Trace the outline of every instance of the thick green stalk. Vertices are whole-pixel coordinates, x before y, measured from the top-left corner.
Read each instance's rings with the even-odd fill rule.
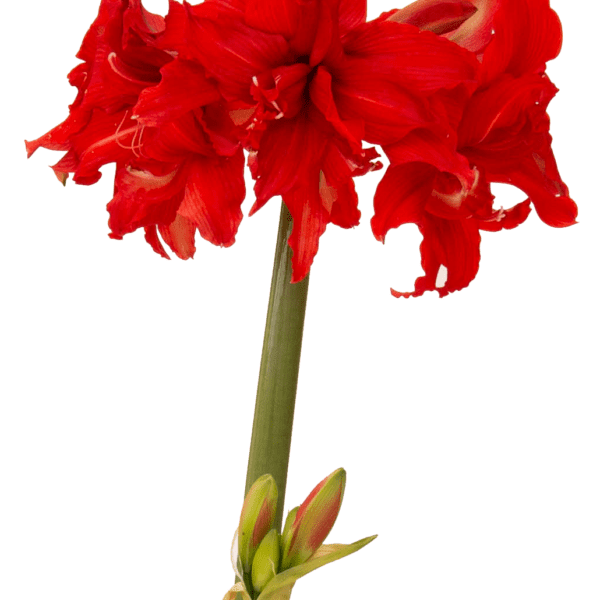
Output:
[[[279,493],[278,507],[274,526],[281,530],[293,421],[308,285],[308,276],[298,283],[291,284],[291,250],[287,243],[293,225],[292,218],[283,201],[282,206],[277,241],[261,362],[246,482],[245,494],[257,478],[268,472],[275,478]]]

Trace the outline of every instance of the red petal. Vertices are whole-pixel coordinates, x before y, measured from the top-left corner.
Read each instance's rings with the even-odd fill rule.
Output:
[[[133,150],[139,145],[140,126],[136,122],[131,120],[126,112],[109,115],[95,109],[87,126],[79,133],[71,136],[70,141],[71,146],[78,158],[79,164],[73,180],[77,183],[86,184],[95,183],[100,177],[99,166],[113,162],[124,162],[133,158],[135,154]]]
[[[361,24],[366,22],[367,6],[366,0],[340,0],[339,7],[339,26],[340,34],[342,35]]]
[[[556,87],[544,76],[530,74],[516,79],[508,75],[499,78],[490,86],[476,92],[467,105],[459,129],[459,146],[476,146],[484,141],[489,136],[500,136],[505,137],[513,135],[510,128],[516,131],[524,131],[526,122],[539,117],[545,110],[548,104],[557,91]]]
[[[358,225],[361,213],[358,209],[358,199],[352,177],[364,174],[372,170],[376,170],[382,167],[381,163],[370,163],[379,155],[372,149],[366,149],[360,163],[355,162],[355,156],[349,157],[344,152],[335,142],[331,141],[328,146],[321,163],[320,192],[322,204],[330,214],[331,222],[341,227],[348,228]]]
[[[154,85],[160,81],[159,69],[166,63],[173,59],[170,55],[154,47],[157,33],[152,29],[160,26],[161,18],[143,10],[139,1],[132,3],[127,9],[127,3],[104,0],[101,5],[99,15],[87,34],[78,57],[86,60],[85,73],[73,73],[73,80],[77,81],[81,92],[84,87],[86,93],[79,98],[82,107],[93,108],[101,108],[108,112],[115,112],[135,104],[140,92],[149,85]]]
[[[206,106],[202,111],[201,123],[214,149],[219,155],[226,156],[231,156],[236,153],[241,144],[237,138],[239,132],[230,115],[230,107],[223,101]]]
[[[447,116],[440,108],[440,102],[430,96],[435,92],[444,92],[456,88],[456,93],[464,99],[465,94],[457,92],[466,85],[473,87],[478,64],[472,55],[455,45],[429,32],[422,32],[411,26],[385,21],[373,21],[358,27],[345,37],[344,44],[348,56],[344,67],[333,70],[333,93],[339,113],[344,120],[362,119],[365,124],[365,140],[382,145],[394,143],[416,128],[434,128],[448,129]]]
[[[502,0],[470,0],[477,10],[474,14],[455,30],[447,34],[448,38],[462,47],[478,55],[486,48],[492,38],[493,24],[495,15]]]
[[[364,140],[370,143],[382,145],[391,144],[402,138],[414,129],[436,125],[437,117],[430,112],[427,100],[412,94],[389,78],[379,78],[368,67],[365,61],[353,61],[354,69],[349,69],[333,81],[333,95],[338,112],[344,121],[358,121],[364,123]]]
[[[340,39],[338,5],[340,0],[320,0],[318,7],[319,11],[315,31],[314,41],[310,50],[309,63],[311,67],[315,67],[322,62],[331,67],[344,61],[344,55],[342,45]]]
[[[143,36],[148,43],[153,39],[155,35],[163,32],[165,28],[165,21],[162,16],[152,13],[145,9],[140,0],[129,0],[129,6],[123,15],[124,27],[126,30],[130,28],[134,30],[139,34]]]
[[[393,165],[415,162],[422,162],[433,166],[440,171],[454,174],[462,181],[464,186],[469,186],[473,181],[473,173],[467,159],[456,151],[455,147],[446,140],[442,140],[429,130],[420,129],[412,132],[395,144],[385,147],[384,150]]]
[[[494,211],[490,218],[484,220],[478,219],[478,225],[481,230],[492,231],[499,231],[503,229],[512,229],[523,223],[531,212],[530,203],[528,199],[508,209],[501,209]]]
[[[190,61],[178,59],[166,65],[161,70],[162,79],[160,83],[156,86],[145,89],[141,94],[138,101],[133,110],[140,123],[153,126],[157,126],[166,121],[184,114],[190,110],[219,100],[220,96],[216,87],[206,79],[204,69],[199,65]]]
[[[170,261],[170,258],[160,241],[158,234],[156,225],[152,225],[144,227],[145,235],[145,239],[152,248],[157,253],[164,258]],[[116,236],[111,236],[115,239],[122,239]]]
[[[227,100],[252,102],[250,91],[253,77],[280,65],[288,63],[290,57],[288,44],[282,35],[264,33],[246,25],[236,13],[214,12],[213,2],[206,2],[193,7],[194,14],[191,18],[188,10],[189,25],[192,29],[191,41],[194,56],[202,63],[208,74],[217,80],[221,93]]]
[[[285,117],[289,119],[295,117],[306,105],[305,90],[308,76],[311,70],[310,66],[301,62],[290,65],[285,65],[257,75],[253,79],[252,94],[256,101],[260,103],[260,108],[255,116],[257,120],[262,113],[259,111],[264,111],[264,119],[268,120]]]
[[[375,194],[374,203],[375,212],[371,222],[372,230],[376,239],[383,242],[388,231],[406,223],[418,223],[423,222],[426,202],[431,196],[437,172],[435,168],[424,163],[410,163],[400,166],[390,166],[378,186]]]
[[[355,190],[354,182],[351,178],[345,182],[336,184],[330,184],[325,174],[321,177],[320,192],[322,204],[331,206],[330,217],[330,222],[344,228],[349,228],[354,227],[359,224],[361,214],[358,208],[358,197]]]
[[[178,163],[194,154],[205,156],[215,156],[215,151],[206,134],[201,120],[203,112],[199,109],[195,112],[190,111],[176,120],[171,121],[157,129],[150,128],[142,133],[143,151],[143,156],[162,162]]]
[[[516,77],[528,73],[542,72],[546,62],[558,56],[562,43],[562,31],[560,21],[555,12],[550,8],[548,0],[502,0],[494,19],[495,34],[484,54],[483,61],[484,81],[488,82],[502,73],[510,73]]]
[[[169,8],[167,16],[165,18],[165,31],[159,39],[158,43],[161,48],[176,52],[180,58],[189,58],[193,57],[193,46],[190,44],[194,36],[193,8],[189,3],[181,4],[175,0],[169,0]]]
[[[127,167],[122,167],[117,170],[115,181],[115,195],[106,208],[110,214],[109,225],[112,231],[110,238],[121,239],[124,235],[142,227],[159,224],[168,225],[174,221],[179,206],[183,198],[183,186],[185,178],[185,169],[179,169],[162,176],[157,176],[147,171],[143,171]]]
[[[269,198],[286,193],[298,186],[305,186],[308,179],[319,173],[321,157],[327,146],[327,138],[311,119],[310,109],[301,111],[294,119],[281,119],[270,123],[261,140],[260,149],[256,155],[255,174],[256,181],[255,190],[257,201],[249,214],[252,214],[266,203]],[[315,187],[318,191],[318,180]]]
[[[241,205],[245,195],[243,172],[244,168],[244,157],[241,149],[232,158],[199,158],[190,163],[184,198],[178,210],[179,215],[185,217],[197,227],[202,237],[216,245],[229,246],[234,243],[237,230],[242,219]]]
[[[51,130],[36,140],[30,141],[25,141],[27,157],[31,157],[38,148],[43,147],[50,150],[65,151],[69,149],[68,141],[73,132],[79,131],[87,122],[91,115],[86,114],[83,122],[76,122],[70,117],[62,123]]]
[[[195,243],[194,239],[196,227],[189,221],[178,214],[170,225],[153,225],[145,227],[145,239],[155,251],[164,258],[170,259],[163,246],[158,235],[158,231],[160,231],[161,236],[175,254],[180,258],[185,260],[193,257],[195,252]]]
[[[176,255],[181,259],[185,260],[193,257],[195,253],[195,234],[196,228],[193,223],[178,213],[173,222],[167,226],[159,224],[158,229],[162,237]]]
[[[577,212],[576,204],[569,197],[568,188],[561,179],[551,147],[551,137],[549,133],[549,118],[544,110],[555,89],[545,76],[532,75],[515,80],[504,78],[480,94],[474,96],[472,104],[474,108],[465,112],[465,121],[461,129],[460,138],[471,145],[460,149],[474,164],[484,168],[490,181],[512,184],[522,189],[533,203],[541,219],[550,226],[561,227],[575,223]]]
[[[70,149],[56,164],[51,167],[59,181],[64,185],[70,173],[75,173],[78,167],[78,161],[74,151]]]
[[[292,276],[291,283],[296,283],[302,280],[308,273],[318,249],[319,239],[324,232],[330,217],[322,204],[319,192],[319,183],[316,175],[307,181],[305,186],[296,188],[289,192],[283,194],[283,199],[293,218],[293,229],[288,241],[293,252],[292,259]]]
[[[248,25],[262,31],[284,36],[288,41],[296,56],[308,56],[315,42],[315,36],[319,23],[320,14],[324,0],[246,0],[245,19]]]
[[[570,198],[568,188],[559,177],[553,154],[551,152],[544,157],[537,155],[522,163],[519,169],[510,173],[509,178],[511,183],[525,192],[533,203],[539,217],[547,224],[554,227],[565,227],[575,224],[578,211],[576,203]],[[549,173],[557,173],[553,176],[549,176]]]
[[[456,220],[447,220],[428,216],[418,225],[423,238],[421,245],[421,262],[425,275],[416,279],[414,292],[403,293],[392,290],[392,294],[397,297],[421,296],[426,291],[437,291],[441,297],[464,288],[472,281],[478,272],[480,257],[479,249],[481,238],[476,222],[472,219]],[[441,267],[445,267],[447,271],[447,278],[444,285],[436,286]]]
[[[428,30],[440,35],[455,30],[478,10],[469,0],[418,0],[406,7],[395,12],[389,20],[416,26],[422,30]]]
[[[293,38],[299,28],[305,27],[306,13],[316,12],[318,2],[314,0],[299,2],[295,0],[245,0],[245,20],[248,25],[264,32],[270,33],[281,34],[289,40]]]
[[[332,79],[330,74],[323,66],[319,66],[310,84],[309,89],[310,98],[314,104],[333,127],[348,143],[354,152],[361,153],[361,140],[357,139],[342,120],[338,112],[332,92]]]
[[[443,89],[450,89],[470,81],[474,86],[479,67],[475,57],[455,44],[427,31],[419,31],[416,27],[383,20],[375,20],[358,27],[348,34],[344,40],[344,49],[352,58],[342,76],[346,76],[346,71],[353,72],[357,67],[363,73],[401,85],[413,92],[423,92],[427,93]]]

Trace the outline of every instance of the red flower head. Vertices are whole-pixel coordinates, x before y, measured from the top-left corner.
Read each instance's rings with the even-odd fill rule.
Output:
[[[377,190],[372,228],[376,237],[382,241],[389,230],[404,223],[417,223],[423,236],[421,251],[425,275],[417,279],[413,293],[392,292],[398,296],[418,296],[429,290],[437,290],[441,296],[463,288],[476,276],[479,264],[480,230],[496,231],[517,226],[529,215],[531,202],[544,222],[557,228],[575,223],[577,209],[560,177],[552,151],[547,105],[557,91],[545,73],[545,63],[559,55],[562,38],[560,22],[545,0],[475,0],[471,3],[460,0],[420,0],[408,7],[392,14],[391,19],[407,21],[437,32],[474,52],[481,61],[480,84],[461,112],[455,111],[457,133],[456,152],[441,152],[438,140],[429,132],[414,132],[398,143],[385,148],[392,164]],[[511,183],[528,194],[528,199],[507,210],[494,208],[489,182]],[[447,282],[436,287],[438,273],[447,269]]]
[[[176,49],[181,64],[201,65],[227,102],[228,113],[238,126],[238,136],[250,152],[250,163],[257,199],[250,213],[255,212],[272,197],[281,194],[295,221],[289,243],[293,250],[293,281],[299,281],[307,274],[318,247],[318,240],[329,222],[346,228],[358,224],[360,214],[352,178],[380,167],[374,148],[363,148],[362,141],[389,145],[419,127],[445,132],[449,127],[445,113],[438,110],[438,96],[462,87],[475,79],[477,64],[468,52],[430,33],[383,19],[365,23],[366,0],[209,0],[196,6],[171,1],[166,30],[161,46]],[[138,112],[141,122],[146,118],[143,110]],[[162,83],[167,94],[168,81]]]
[[[84,61],[69,74],[69,81],[80,90],[67,120],[37,140],[26,143],[29,156],[40,147],[68,152],[53,169],[63,184],[71,172],[76,183],[93,185],[100,177],[99,166],[113,162],[117,163],[115,195],[109,205],[111,237],[118,239],[140,227],[145,227],[146,238],[156,251],[168,258],[159,240],[157,230],[175,253],[182,258],[193,256],[195,230],[215,244],[231,245],[242,216],[240,206],[245,194],[243,179],[243,151],[237,142],[228,135],[232,125],[219,107],[220,96],[215,86],[207,82],[201,67],[173,59],[173,54],[157,47],[157,42],[165,28],[164,19],[145,10],[139,0],[102,0],[98,16],[87,33],[77,57]],[[145,121],[137,118],[141,109],[146,115]]]

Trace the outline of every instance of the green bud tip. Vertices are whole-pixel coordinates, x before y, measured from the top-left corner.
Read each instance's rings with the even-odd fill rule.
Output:
[[[283,552],[290,537],[291,528],[294,521],[297,513],[300,507],[298,506],[288,512],[281,537],[281,548],[282,552]]]

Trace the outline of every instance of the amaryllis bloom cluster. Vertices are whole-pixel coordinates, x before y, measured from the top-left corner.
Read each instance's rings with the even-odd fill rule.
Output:
[[[115,195],[108,205],[110,236],[117,239],[141,227],[154,250],[168,259],[163,243],[182,259],[194,256],[196,229],[204,239],[224,247],[232,244],[242,218],[245,156],[255,182],[252,215],[274,196],[280,196],[292,215],[293,283],[307,276],[318,249],[319,239],[329,224],[350,228],[359,224],[360,214],[353,178],[380,169],[378,145],[391,162],[376,192],[372,230],[381,242],[389,230],[405,223],[417,223],[423,235],[422,260],[425,275],[417,280],[414,296],[435,288],[442,295],[465,287],[475,276],[479,263],[480,230],[496,231],[517,226],[528,216],[531,202],[542,220],[555,227],[574,223],[577,210],[560,177],[552,154],[546,108],[556,90],[545,74],[545,63],[558,54],[561,42],[560,22],[545,0],[421,0],[401,10],[390,10],[374,20],[366,21],[366,0],[208,0],[196,5],[171,0],[166,18],[147,12],[139,0],[101,0],[100,13],[85,37],[78,57],[83,61],[68,77],[79,92],[66,121],[35,141],[26,143],[29,155],[41,146],[67,153],[53,168],[63,183],[71,173],[75,182],[89,186],[100,178],[99,166],[116,162]],[[495,208],[490,182],[512,183],[526,192],[528,200],[508,210]],[[447,283],[435,287],[441,269],[447,269]]]

